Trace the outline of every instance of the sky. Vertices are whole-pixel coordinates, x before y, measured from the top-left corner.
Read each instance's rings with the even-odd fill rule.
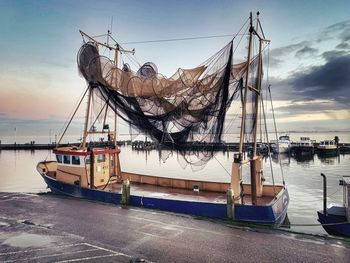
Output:
[[[15,130],[20,135],[59,133],[64,123],[73,110],[79,97],[86,88],[85,80],[77,73],[76,56],[82,42],[79,30],[95,35],[104,34],[108,29],[112,29],[113,36],[121,43],[150,40],[203,36],[236,34],[251,12],[259,11],[265,34],[271,40],[270,51],[270,65],[268,74],[274,100],[275,112],[279,129],[286,131],[305,131],[350,130],[350,26],[350,1],[233,1],[78,1],[14,1],[0,0],[0,141],[2,136],[12,136]],[[229,38],[218,38],[184,41],[136,44],[123,44],[125,48],[136,49],[135,55],[140,64],[151,61],[157,65],[159,71],[169,77],[179,68],[194,68],[228,43]],[[79,122],[72,129],[81,133],[84,110],[78,113]],[[122,56],[121,60],[128,63],[137,70],[130,60]]]

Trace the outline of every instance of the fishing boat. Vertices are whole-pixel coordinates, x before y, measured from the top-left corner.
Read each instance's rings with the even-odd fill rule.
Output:
[[[314,147],[314,142],[308,137],[301,137],[299,142],[292,142],[291,149],[292,153],[296,156],[302,156],[309,155],[313,155],[315,150]]]
[[[325,141],[320,141],[319,145],[317,147],[317,153],[320,155],[328,156],[329,155],[334,155],[338,154],[338,147],[334,140],[323,140]]]
[[[331,207],[327,208],[327,179],[325,175],[321,173],[321,175],[323,178],[323,209],[317,212],[318,216],[318,220],[322,225],[326,232],[331,235],[350,237],[350,210],[349,206],[350,198],[349,194],[350,190],[350,176],[344,176],[342,180],[338,183],[343,186],[343,205],[341,206],[332,205]]]
[[[109,30],[106,42],[101,42],[81,31],[84,42],[78,53],[78,65],[80,73],[86,80],[87,88],[83,97],[78,104],[78,108],[87,93],[87,105],[82,142],[79,147],[62,147],[58,146],[53,150],[57,160],[38,162],[37,169],[52,192],[64,195],[111,203],[156,209],[199,216],[227,219],[244,222],[278,225],[284,220],[289,202],[288,190],[282,177],[282,184],[277,184],[272,173],[272,183],[267,184],[263,175],[262,158],[257,152],[257,122],[260,112],[262,86],[263,46],[269,43],[261,29],[259,17],[255,19],[257,26],[253,26],[252,14],[250,14],[247,30],[248,40],[248,56],[246,61],[238,64],[233,64],[233,40],[201,66],[191,69],[180,69],[170,79],[160,75],[154,63],[146,63],[135,73],[126,63],[119,69],[118,58],[120,54],[134,54],[134,50],[128,51],[115,41]],[[121,150],[117,146],[117,116],[137,130],[144,133],[158,143],[167,146],[185,156],[189,153],[181,147],[197,135],[201,135],[204,147],[201,151],[196,152],[196,156],[204,156],[200,161],[204,162],[213,157],[213,153],[208,150],[209,146],[221,142],[221,138],[225,116],[229,106],[234,99],[242,103],[241,110],[239,151],[234,155],[230,182],[225,183],[178,178],[163,177],[156,175],[140,174],[123,171],[120,159]],[[110,146],[100,147],[88,143],[88,137],[93,134],[107,134]],[[247,160],[244,153],[245,139],[249,134],[252,139],[253,153]],[[102,106],[98,112],[96,120],[92,122],[92,100],[98,98]],[[99,52],[103,48],[114,51],[114,61],[102,56]],[[107,111],[114,113],[114,132],[106,122]],[[250,183],[244,183],[242,171],[244,165],[250,170]],[[252,52],[253,38],[258,39],[259,52],[254,56]],[[99,118],[104,120],[99,131],[96,127],[95,122]],[[113,39],[114,45],[107,44]]]
[[[278,154],[279,153],[289,153],[291,148],[291,143],[289,135],[281,135],[278,139],[277,141],[271,141],[271,147],[273,152]]]

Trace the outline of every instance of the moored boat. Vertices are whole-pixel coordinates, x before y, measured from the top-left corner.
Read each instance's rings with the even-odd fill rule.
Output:
[[[285,218],[289,201],[289,196],[284,180],[282,184],[276,184],[272,175],[272,184],[265,183],[262,170],[262,158],[257,151],[257,131],[261,91],[263,45],[270,42],[253,25],[252,15],[250,15],[248,59],[245,63],[232,64],[233,50],[231,42],[211,58],[209,64],[188,70],[180,70],[172,78],[168,79],[158,74],[155,66],[151,63],[147,63],[134,73],[125,63],[122,69],[118,68],[118,54],[129,52],[116,43],[115,47],[98,41],[81,31],[81,35],[90,41],[83,44],[78,54],[78,64],[81,75],[86,79],[88,86],[86,91],[88,100],[84,127],[83,141],[79,147],[58,147],[54,150],[56,161],[44,161],[37,164],[37,169],[51,190],[56,193],[99,201],[157,209],[200,216],[220,218],[246,222],[279,225]],[[156,175],[137,174],[123,171],[119,158],[120,150],[116,146],[117,128],[115,116],[114,132],[110,131],[105,117],[100,131],[96,129],[95,122],[91,123],[91,112],[92,99],[98,97],[105,105],[98,111],[107,113],[108,109],[138,130],[145,133],[157,142],[179,150],[193,135],[204,133],[215,143],[220,142],[225,115],[232,100],[241,96],[242,110],[239,150],[234,156],[230,183],[213,182],[161,177]],[[112,146],[103,148],[89,146],[87,139],[90,134],[107,134]],[[249,130],[252,140],[252,153],[249,159],[245,159],[244,150],[245,137]],[[99,47],[104,47],[115,51],[114,61],[110,61],[99,55]],[[257,37],[259,43],[259,52],[254,58],[251,53],[253,37]],[[250,183],[243,183],[242,166],[248,166],[250,170]],[[247,117],[248,110],[251,117]]]
[[[350,192],[350,176],[344,176],[342,180],[338,183],[343,186],[343,206],[332,205],[331,207],[327,208],[327,180],[325,174],[320,174],[323,178],[323,210],[317,211],[318,216],[318,220],[322,225],[326,232],[331,235],[335,235],[339,236],[350,237],[350,210],[349,206],[350,198],[349,194]]]
[[[276,153],[289,153],[291,149],[291,143],[289,135],[281,135],[278,139],[277,141],[272,141],[271,146],[273,152]]]
[[[309,155],[313,155],[314,153],[314,142],[309,139],[311,138],[307,137],[301,137],[299,142],[292,142],[291,146],[291,150],[294,155],[298,156]]]
[[[334,155],[338,154],[339,150],[337,145],[335,142],[335,140],[323,140],[325,141],[320,141],[319,145],[317,147],[317,153],[321,155]]]

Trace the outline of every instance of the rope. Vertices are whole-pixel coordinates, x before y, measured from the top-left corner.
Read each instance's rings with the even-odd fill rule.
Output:
[[[273,185],[274,196],[276,197],[275,182],[274,177],[272,164],[272,160],[271,155],[270,148],[268,145],[268,150],[269,160],[270,164],[271,174]],[[263,99],[261,96],[261,101],[263,114],[264,120],[264,124],[267,142],[269,142],[267,127],[265,111],[264,106]]]
[[[239,41],[238,42],[238,43],[233,51],[233,55],[234,54],[240,44],[242,40],[244,35],[248,35],[246,33],[248,30],[248,29],[250,26],[248,25],[244,32],[246,32],[242,34],[241,33],[241,37]],[[241,28],[239,32],[240,32],[245,25],[246,25],[249,20],[249,18],[248,18]]]
[[[303,224],[293,223],[287,225],[294,226],[330,226],[339,225],[346,224],[350,224],[350,222],[346,221],[342,222],[336,223],[320,224],[322,223],[314,224],[309,223],[311,224]],[[281,226],[283,226],[282,224]]]
[[[219,38],[228,37],[234,37],[234,38],[239,35],[246,35],[244,34],[224,34],[222,35],[201,36],[193,37],[173,38],[165,39],[152,40],[136,41],[124,42],[120,44],[139,44],[156,43],[165,42],[184,41],[192,40],[205,39]]]
[[[273,118],[275,131],[276,138],[277,144],[278,150],[279,148],[279,142],[277,132],[277,127],[275,118],[274,109],[273,105],[271,92],[270,87],[270,85],[268,85],[268,92],[270,97],[270,101]],[[270,53],[270,43],[268,43],[268,47],[267,62],[268,65],[267,70],[267,83],[269,83],[269,70],[270,57],[269,59]],[[284,174],[282,166],[282,162],[280,158],[278,158],[279,160],[279,162],[281,173],[283,184],[284,185],[285,185],[285,181]]]
[[[89,130],[91,130],[94,126],[96,122],[100,116],[102,112],[108,104],[109,98],[101,109],[94,121],[91,126]]]
[[[230,174],[228,170],[227,172],[227,170],[218,159],[214,156],[213,155],[214,158],[221,166],[231,178],[231,172]]]
[[[339,192],[340,189],[342,189],[342,187],[339,187],[336,191],[331,194],[328,194],[327,198],[328,197],[332,196],[338,192]]]
[[[277,144],[278,150],[279,148],[279,142],[277,132],[277,128],[275,118],[274,110],[273,106],[271,93],[270,89],[270,85],[269,84],[268,89],[270,97],[271,107],[273,116],[275,132]],[[284,174],[283,172],[281,158],[277,158],[279,159],[279,161],[281,172],[283,183],[284,186],[285,184]]]
[[[57,145],[59,145],[68,128],[76,113],[81,104],[81,103],[83,100],[86,94],[90,87],[91,86],[88,86],[83,95],[75,110],[68,123],[65,129],[58,142]]]
[[[85,95],[87,91],[86,89],[85,91],[83,91],[80,95],[73,108],[72,109],[71,113],[68,115],[68,117],[64,123],[61,129],[58,134],[58,138],[61,135],[62,131],[67,124],[69,119],[71,118],[69,116],[71,116],[75,108],[76,110],[77,106],[77,105],[80,100],[82,100],[82,99]]]

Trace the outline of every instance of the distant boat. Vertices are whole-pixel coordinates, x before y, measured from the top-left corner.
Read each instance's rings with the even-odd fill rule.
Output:
[[[291,149],[291,143],[289,135],[281,135],[277,141],[272,141],[271,147],[274,154],[275,153],[289,153]]]
[[[313,141],[311,141],[309,137],[301,137],[299,142],[292,142],[291,146],[291,150],[294,155],[298,156],[309,155],[313,155],[314,153],[314,146]]]
[[[338,147],[334,140],[323,140],[325,141],[321,141],[319,145],[317,146],[317,150],[318,154],[323,155],[334,155],[338,153]]]
[[[289,200],[288,192],[283,178],[283,184],[276,184],[272,175],[272,184],[264,183],[262,156],[257,153],[257,123],[260,115],[261,91],[264,45],[270,42],[263,37],[263,32],[258,33],[253,25],[252,13],[250,16],[248,58],[246,62],[234,65],[232,41],[211,58],[207,64],[188,70],[180,69],[171,79],[157,73],[156,65],[148,62],[136,72],[132,71],[129,66],[124,65],[122,69],[118,67],[118,52],[128,53],[117,43],[113,46],[98,41],[81,31],[81,35],[90,41],[83,44],[78,54],[78,64],[80,72],[88,82],[87,95],[87,105],[82,143],[77,147],[57,147],[54,151],[56,161],[41,161],[36,168],[52,192],[81,198],[188,214],[254,223],[277,225],[281,224],[286,216]],[[145,133],[154,140],[173,148],[177,147],[181,148],[193,134],[204,133],[215,142],[220,142],[226,112],[233,99],[237,99],[241,104],[241,128],[239,151],[234,155],[230,183],[212,182],[162,177],[151,175],[131,173],[122,170],[119,157],[120,151],[116,146],[117,127],[117,115],[134,127]],[[115,114],[114,131],[110,130],[105,117],[100,131],[92,120],[93,99],[100,99],[100,105],[106,105],[99,109],[100,114],[110,110]],[[88,134],[107,134],[111,145],[103,148],[93,147],[87,143]],[[244,153],[245,136],[252,138],[252,155],[247,160]],[[99,50],[100,47],[115,51],[114,62],[105,58]],[[250,165],[250,183],[243,183],[242,167]],[[259,45],[259,53],[252,57],[253,38],[257,37]],[[258,16],[256,22],[261,30]],[[135,167],[138,161],[134,159]]]
[[[318,220],[322,225],[326,232],[331,235],[335,235],[339,236],[350,237],[350,209],[349,205],[350,199],[350,176],[344,176],[342,180],[340,181],[340,185],[343,185],[343,206],[336,206],[334,205],[328,208],[327,207],[327,180],[325,174],[320,174],[323,178],[323,209],[317,212],[318,216]]]

